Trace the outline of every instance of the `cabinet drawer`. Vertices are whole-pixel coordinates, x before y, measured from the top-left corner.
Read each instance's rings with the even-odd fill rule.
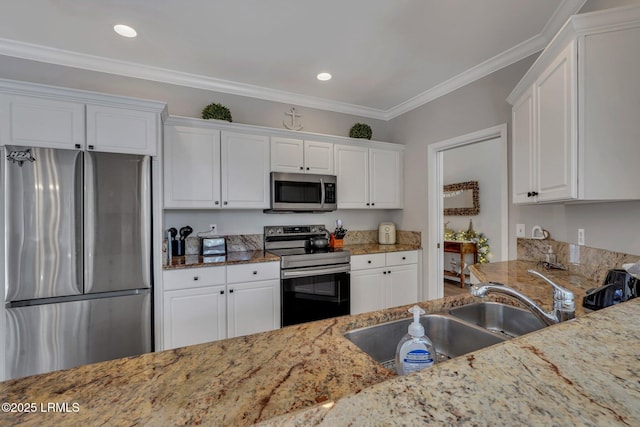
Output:
[[[163,271],[164,291],[170,290],[185,289],[208,286],[225,284],[225,267],[220,267],[191,268]]]
[[[386,266],[385,259],[385,253],[378,253],[380,254],[357,255],[351,257],[351,270],[357,270],[373,268],[382,267]]]
[[[389,266],[395,265],[416,264],[418,260],[417,257],[417,251],[404,251],[400,252],[390,252],[386,254],[386,265]]]
[[[227,266],[227,283],[239,283],[273,279],[279,279],[280,275],[280,262],[268,262],[266,263],[256,263],[233,265]]]

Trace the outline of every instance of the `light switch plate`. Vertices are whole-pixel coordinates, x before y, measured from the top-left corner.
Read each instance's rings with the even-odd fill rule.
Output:
[[[524,238],[525,236],[525,224],[516,224],[516,237],[520,237]]]
[[[585,245],[585,230],[581,228],[579,229],[578,230],[578,245]]]

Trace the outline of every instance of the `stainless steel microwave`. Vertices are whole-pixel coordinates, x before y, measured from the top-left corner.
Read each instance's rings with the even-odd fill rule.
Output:
[[[337,209],[337,194],[336,189],[337,177],[334,175],[322,175],[312,174],[271,172],[271,199],[270,212],[320,212],[333,211]]]

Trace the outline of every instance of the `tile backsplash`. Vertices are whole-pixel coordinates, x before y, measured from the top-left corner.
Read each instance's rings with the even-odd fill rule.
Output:
[[[556,255],[557,261],[566,267],[570,271],[584,276],[593,278],[598,283],[603,281],[609,269],[620,268],[623,264],[635,262],[640,260],[640,256],[572,244],[551,239],[535,239],[517,238],[517,259],[528,261],[544,261],[547,252],[550,247]]]

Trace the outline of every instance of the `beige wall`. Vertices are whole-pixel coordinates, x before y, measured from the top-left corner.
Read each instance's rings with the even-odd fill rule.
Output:
[[[390,132],[396,142],[406,144],[405,165],[405,208],[400,221],[401,228],[422,231],[424,246],[427,242],[428,219],[427,214],[427,145],[509,122],[511,111],[510,105],[506,101],[506,97],[532,64],[535,57],[530,57],[479,80],[390,121]],[[428,264],[425,257],[424,265]]]

